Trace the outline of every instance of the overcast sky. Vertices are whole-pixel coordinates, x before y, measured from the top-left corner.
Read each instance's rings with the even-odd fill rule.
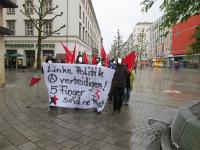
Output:
[[[128,38],[133,29],[137,22],[142,22],[147,21],[152,22],[159,18],[163,14],[159,11],[159,7],[162,1],[163,0],[159,0],[153,8],[146,14],[142,13],[141,11],[142,7],[140,4],[142,0],[92,0],[97,19],[99,24],[102,36],[103,37],[104,47],[107,51],[109,51],[113,42],[114,38],[117,34],[117,29],[119,29],[123,37],[123,42],[125,42]]]

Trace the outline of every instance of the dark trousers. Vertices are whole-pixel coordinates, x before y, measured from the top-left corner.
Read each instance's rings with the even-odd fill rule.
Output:
[[[114,89],[112,85],[109,93],[109,102],[110,104],[113,100],[114,94]]]
[[[121,110],[122,102],[124,94],[124,87],[114,87],[114,92],[113,90],[114,97],[113,106],[113,110],[114,112],[118,110],[119,112]]]

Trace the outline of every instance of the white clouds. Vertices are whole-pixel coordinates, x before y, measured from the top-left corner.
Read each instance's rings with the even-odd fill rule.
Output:
[[[137,22],[146,21],[154,21],[160,17],[162,15],[158,8],[160,3],[164,0],[159,0],[158,4],[155,5],[147,14],[143,14],[141,11],[142,7],[140,4],[142,0],[92,0],[94,8],[101,31],[103,39],[104,39],[104,46],[107,52],[109,50],[113,41],[114,37],[117,33],[117,29],[119,29],[123,37],[123,41],[126,41],[130,33],[132,32],[133,28]]]

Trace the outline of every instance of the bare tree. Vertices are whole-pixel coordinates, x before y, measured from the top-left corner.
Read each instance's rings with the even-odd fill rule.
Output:
[[[146,35],[142,29],[142,32],[138,34],[137,39],[137,43],[139,44],[135,45],[135,48],[139,56],[140,68],[141,70],[142,66],[142,54],[143,56],[145,52],[146,54],[146,50],[148,43],[146,40]]]
[[[119,28],[117,31],[117,36],[114,36],[113,46],[112,44],[111,49],[111,51],[115,58],[119,57],[121,54],[120,55],[121,49],[121,47],[123,43],[122,36],[119,31]]]
[[[38,5],[34,5],[32,0],[26,0],[24,4],[23,5],[23,9],[25,10],[20,10],[25,16],[29,18],[29,20],[36,29],[37,29],[38,33],[37,38],[38,36],[38,44],[37,42],[38,47],[37,56],[37,69],[41,69],[41,58],[42,40],[43,40],[53,35],[54,34],[59,34],[59,32],[61,29],[65,27],[65,25],[63,25],[57,29],[49,32],[48,30],[47,32],[44,28],[45,25],[50,23],[54,21],[57,17],[61,17],[63,14],[63,12],[59,13],[61,14],[56,14],[52,17],[50,19],[46,19],[46,16],[47,18],[48,14],[52,14],[52,12],[58,8],[58,4],[54,7],[50,7],[47,9],[46,5],[51,1],[47,0],[38,0]],[[34,17],[30,14],[33,14],[34,12]]]

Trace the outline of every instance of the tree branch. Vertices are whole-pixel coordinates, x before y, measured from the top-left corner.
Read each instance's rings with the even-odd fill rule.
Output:
[[[36,15],[40,15],[38,10],[35,8],[38,6],[34,5],[33,6],[34,11],[38,14]]]
[[[47,35],[42,37],[42,40],[47,38],[53,35],[53,34],[57,34],[57,32],[61,30],[61,29],[65,27],[65,25],[62,26],[58,29],[52,32]],[[44,31],[43,30],[43,32],[44,32]]]
[[[36,28],[39,30],[39,27],[37,25],[37,20],[35,23],[35,18],[34,20],[28,12],[25,6],[25,4],[23,4],[23,7],[25,11],[24,13],[21,9],[20,11],[21,13],[25,15],[25,16],[29,18],[29,19],[33,24],[35,27]]]
[[[53,17],[54,18],[48,19],[46,20],[41,23],[41,25],[43,25],[47,23],[51,22],[58,17],[63,15],[63,12],[60,13],[62,14],[58,14]]]
[[[49,15],[49,13],[54,11],[54,10],[58,8],[58,5],[57,5],[53,8],[49,9],[44,13],[43,18],[45,18],[48,13]]]

